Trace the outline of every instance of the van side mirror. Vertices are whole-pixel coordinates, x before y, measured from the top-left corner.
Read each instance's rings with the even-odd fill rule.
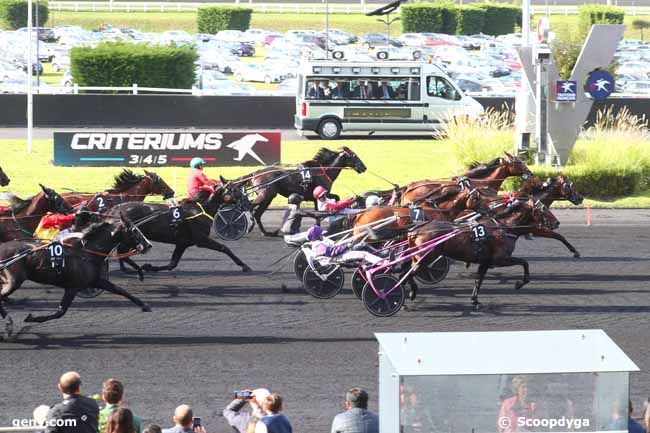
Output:
[[[462,99],[462,94],[458,90],[454,90],[454,100],[458,101]]]

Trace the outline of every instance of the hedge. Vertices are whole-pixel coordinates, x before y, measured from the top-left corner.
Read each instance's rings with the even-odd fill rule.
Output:
[[[136,84],[141,87],[174,88],[191,88],[195,81],[195,68],[194,64],[198,57],[195,48],[150,45],[146,44],[104,43],[94,47],[76,47],[71,50],[71,71],[74,82],[81,86],[95,86],[116,87],[129,86]]]
[[[420,3],[409,5],[405,5],[401,7],[401,20],[403,33],[420,33],[425,32],[455,34],[456,30],[456,8],[453,3],[444,1],[432,3]]]
[[[520,25],[522,17],[522,12],[520,6],[504,4],[490,3],[474,4],[472,5],[485,11],[483,33],[495,36],[505,34],[513,33],[518,25]]]
[[[486,3],[467,6],[457,6],[450,2],[442,0],[437,2],[425,2],[402,6],[401,11],[402,32],[407,33],[428,32],[452,34],[462,34],[469,35],[479,33],[494,35],[513,33],[521,21],[521,7],[513,5]]]
[[[584,4],[579,7],[579,28],[582,33],[586,35],[593,24],[623,24],[625,15],[624,9],[622,8],[611,6],[595,4]]]
[[[249,29],[251,20],[252,9],[248,8],[232,6],[207,6],[198,8],[197,19],[198,29],[199,33],[215,34],[220,31],[225,30],[237,30],[244,31]]]
[[[463,35],[470,35],[477,34],[483,31],[485,20],[485,10],[483,9],[471,6],[461,6],[456,8],[456,34]]]
[[[27,0],[0,0],[0,24],[9,29],[16,29],[27,26],[28,4]],[[41,27],[45,25],[48,20],[49,14],[49,10],[47,2],[43,1],[38,3],[38,9],[39,21],[38,26]],[[36,26],[36,12],[35,1],[32,5],[32,25]]]

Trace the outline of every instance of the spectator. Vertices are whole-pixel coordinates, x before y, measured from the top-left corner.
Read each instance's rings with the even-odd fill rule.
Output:
[[[628,433],[646,433],[643,426],[637,421],[633,418],[634,409],[631,401],[629,401],[629,410],[628,429]]]
[[[379,420],[377,415],[367,410],[368,404],[368,395],[366,391],[356,387],[349,390],[346,394],[345,407],[347,411],[336,415],[332,423],[331,433],[379,433]]]
[[[46,422],[48,413],[50,408],[46,405],[41,405],[36,408],[33,412],[33,418],[35,422],[36,425],[40,427],[44,427]]]
[[[249,424],[255,425],[259,419],[263,416],[261,405],[270,393],[267,389],[261,388],[252,391],[252,398],[246,399],[235,398],[223,411],[223,415],[234,430],[239,433],[246,433],[248,428]],[[252,411],[242,411],[248,402]]]
[[[354,90],[353,94],[354,98],[361,99],[372,99],[373,95],[372,88],[369,81],[363,81],[365,82],[360,82],[359,86]]]
[[[49,411],[47,417],[47,421],[52,421],[66,419],[76,419],[75,426],[56,426],[56,423],[51,422],[44,432],[49,433],[97,433],[98,425],[98,417],[99,409],[97,403],[92,399],[84,396],[80,394],[81,379],[78,373],[74,372],[67,372],[60,377],[58,387],[63,396],[63,401],[53,406]]]
[[[172,420],[174,423],[174,427],[162,430],[162,433],[205,433],[205,429],[201,426],[193,428],[193,411],[189,405],[184,404],[176,407]]]
[[[644,408],[642,414],[642,425],[644,428],[646,433],[650,433],[650,398],[648,398],[644,403]]]
[[[332,97],[331,89],[329,85],[329,81],[328,80],[324,80],[323,82],[322,80],[320,86],[323,90],[323,98],[321,99],[331,99]]]
[[[308,91],[308,95],[307,93],[308,98],[313,99],[324,99],[325,96],[324,91],[319,85],[318,81],[314,81],[313,83],[312,81],[312,86]]]
[[[109,415],[104,433],[134,433],[134,418],[133,414],[128,408],[116,407]]]
[[[98,432],[103,433],[105,430],[109,416],[116,410],[123,405],[124,395],[124,386],[118,379],[110,378],[103,383],[102,398],[107,405],[99,412],[99,427]],[[134,424],[133,426],[135,433],[141,433],[141,418],[132,413]]]
[[[288,419],[284,414],[280,413],[283,409],[281,396],[276,393],[273,393],[266,397],[263,403],[262,408],[266,415],[261,418],[257,423],[255,429],[255,433],[292,433],[292,428]]]
[[[160,426],[156,424],[148,424],[144,429],[142,433],[162,433],[162,430]]]
[[[375,94],[375,97],[379,99],[394,99],[396,95],[394,89],[387,83],[389,82],[385,80],[381,82],[381,86],[378,87]]]
[[[347,89],[342,81],[337,81],[336,83],[336,87],[331,91],[331,95],[332,99],[349,99],[350,95],[348,89]]]
[[[498,417],[497,426],[499,433],[511,433],[517,429],[517,419],[523,417],[527,419],[531,419],[535,417],[535,411],[536,405],[528,400],[528,382],[525,376],[517,375],[512,380],[512,391],[514,395],[503,400]],[[510,423],[499,421],[507,418]]]

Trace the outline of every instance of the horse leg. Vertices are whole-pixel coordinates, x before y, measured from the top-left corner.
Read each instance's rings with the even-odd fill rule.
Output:
[[[60,317],[64,316],[70,306],[76,295],[77,289],[70,288],[66,288],[63,296],[59,306],[56,312],[52,314],[48,315],[40,316],[34,316],[30,313],[24,320],[24,322],[42,323],[48,321],[60,318]]]
[[[481,304],[478,300],[478,297],[482,283],[487,272],[489,266],[486,264],[480,264],[478,270],[478,276],[475,282],[475,286],[471,298],[472,305],[473,305],[477,308],[479,308]]]
[[[271,203],[273,199],[277,194],[274,192],[268,194],[267,195],[265,191],[256,197],[254,205],[253,216],[254,220],[256,221],[261,231],[264,236],[277,236],[279,230],[274,232],[269,232],[265,229],[261,219],[263,214],[267,210]]]
[[[5,327],[5,336],[10,337],[13,332],[13,320],[4,308],[4,302],[8,301],[8,297],[16,290],[20,287],[25,278],[24,278],[23,274],[8,272],[7,269],[5,271],[0,273],[0,317],[6,320]]]
[[[127,264],[138,273],[138,279],[141,281],[145,280],[144,279],[144,273],[143,268],[138,265],[129,257],[125,257],[127,258],[121,259],[119,260],[120,268],[122,272],[127,273],[131,273],[125,268],[127,267],[123,264],[125,263]]]
[[[141,266],[141,269],[146,272],[170,271],[176,268],[184,252],[190,245],[184,244],[176,244],[175,248],[173,252],[172,257],[168,265],[162,266],[154,266],[148,263]]]
[[[418,288],[417,284],[414,277],[415,270],[407,277],[406,281],[410,285],[409,298],[412,302],[416,299]],[[400,280],[410,271],[412,264],[408,260],[402,264],[400,271],[401,271],[400,276]]]
[[[563,243],[573,254],[575,258],[580,258],[580,254],[578,251],[565,237],[558,233],[550,230],[546,230],[542,229],[543,230],[535,230],[532,232],[534,236],[538,237],[554,239],[559,241]]]
[[[243,272],[248,272],[252,269],[247,265],[240,259],[226,246],[212,239],[207,238],[201,240],[195,244],[201,248],[205,248],[221,252],[229,256],[234,263],[241,267]]]
[[[96,287],[104,290],[127,298],[140,307],[143,312],[151,312],[151,309],[148,305],[138,298],[132,295],[125,290],[115,285],[109,281],[100,278],[96,283]]]
[[[514,289],[518,290],[530,281],[529,265],[527,261],[523,259],[515,257],[510,257],[506,259],[497,263],[496,266],[508,266],[521,265],[524,271],[523,276],[523,281],[516,281]]]

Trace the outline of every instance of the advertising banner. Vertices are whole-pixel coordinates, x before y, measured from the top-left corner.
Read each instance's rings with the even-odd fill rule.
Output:
[[[270,165],[281,161],[281,132],[253,132],[249,131],[239,132],[232,131],[224,132],[209,131],[193,132],[166,131],[146,132],[107,132],[85,131],[83,132],[54,132],[54,164],[60,166],[124,166],[145,167],[168,166],[188,166],[190,160],[195,157],[201,157],[210,166],[249,166]]]

